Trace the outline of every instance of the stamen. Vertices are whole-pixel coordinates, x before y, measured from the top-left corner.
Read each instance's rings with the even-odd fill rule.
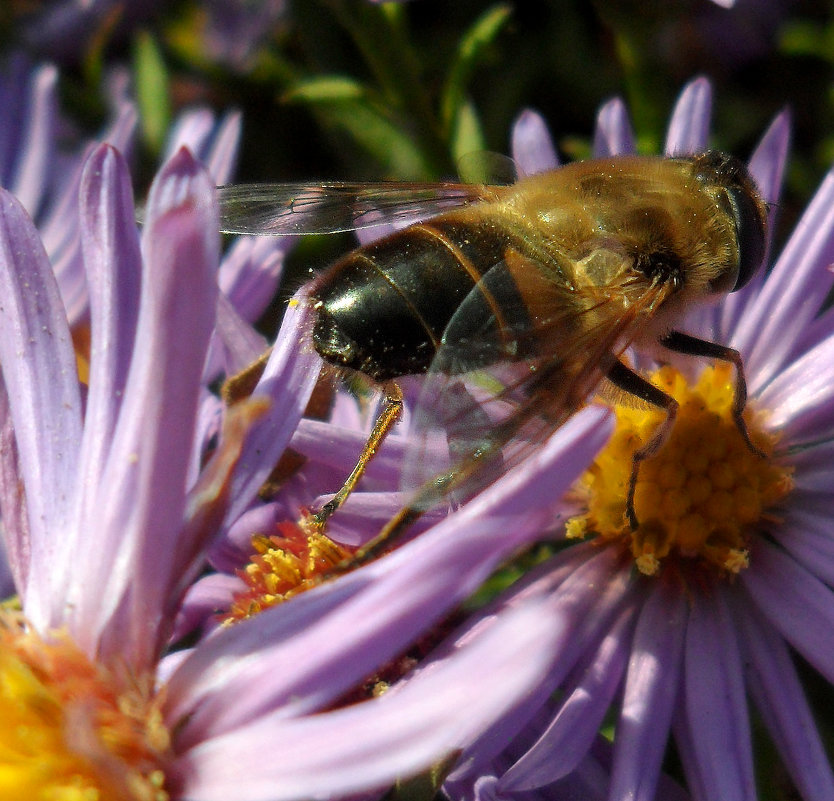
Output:
[[[169,749],[169,737],[160,713],[161,698],[153,695],[151,677],[141,686],[121,681],[103,666],[92,664],[65,634],[56,634],[47,642],[27,627],[19,615],[4,611],[0,617],[0,798],[55,799],[62,801],[168,801],[163,768]]]
[[[236,596],[223,618],[223,623],[230,623],[256,615],[260,612],[316,585],[333,567],[351,556],[352,551],[331,540],[314,526],[303,527],[295,522],[285,522],[278,525],[278,534],[269,536],[257,535],[252,539],[253,553],[246,567],[236,572],[245,583],[247,588]]]
[[[607,541],[620,540],[628,547],[640,572],[655,576],[669,562],[707,565],[723,574],[735,574],[747,567],[749,539],[768,510],[792,490],[791,471],[772,459],[775,439],[761,427],[761,417],[747,408],[744,417],[752,443],[768,455],[765,459],[752,451],[732,418],[734,385],[731,366],[722,364],[705,369],[694,388],[689,386],[683,375],[670,366],[663,367],[650,376],[653,383],[677,399],[680,407],[674,428],[659,452],[641,463],[634,495],[634,509],[640,525],[633,531],[626,520],[626,499],[635,451],[648,441],[663,419],[663,411],[616,406],[617,427],[609,443],[582,478],[576,490],[587,506],[587,513],[567,521],[568,537],[598,536]]]

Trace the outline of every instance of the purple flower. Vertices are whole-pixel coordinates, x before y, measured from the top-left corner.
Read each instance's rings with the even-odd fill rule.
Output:
[[[423,665],[419,673],[385,696],[344,707],[339,700],[414,639],[434,598],[475,589],[494,563],[492,549],[484,548],[472,567],[449,569],[448,554],[373,566],[220,632],[190,650],[164,656],[177,608],[223,518],[253,483],[242,476],[271,464],[272,437],[283,450],[299,419],[316,357],[297,340],[304,335],[309,310],[301,303],[292,308],[284,328],[297,338],[273,351],[253,400],[240,402],[227,412],[219,441],[209,459],[199,430],[203,376],[218,315],[219,236],[212,178],[184,149],[173,156],[152,186],[141,240],[137,232],[127,167],[116,149],[96,147],[81,176],[79,201],[82,256],[90,293],[91,355],[86,389],[79,382],[69,325],[43,244],[22,205],[9,193],[0,189],[0,335],[3,390],[0,394],[0,493],[4,538],[23,613],[0,619],[0,717],[17,723],[3,728],[4,788],[15,797],[82,792],[117,798],[286,799],[343,796],[385,787],[398,776],[413,774],[464,745],[541,681],[544,663],[525,655],[540,638],[550,643],[555,634],[541,629],[536,611],[511,615],[484,637],[474,633]],[[503,658],[490,660],[489,683],[498,689],[489,699],[468,678],[478,665],[507,645]],[[584,434],[569,444],[589,458],[601,437]],[[423,589],[404,597],[399,591],[404,582]]]
[[[129,3],[121,3],[116,0],[49,0],[22,21],[23,35],[27,43],[52,59],[73,61],[78,59],[95,38],[105,32],[124,31],[150,18],[161,4],[156,0],[133,0]]]
[[[81,141],[61,114],[56,97],[57,72],[51,64],[32,67],[22,55],[11,58],[0,73],[0,94],[8,111],[0,125],[0,183],[20,200],[36,224],[54,270],[77,347],[82,358],[89,315],[89,302],[82,250],[77,198],[83,165],[95,142]],[[267,341],[251,327],[270,303],[282,274],[284,258],[294,242],[290,237],[238,237],[232,242],[221,263],[219,281],[222,294],[219,300],[218,317],[204,378],[207,383],[238,372],[263,352]],[[184,145],[206,164],[215,184],[229,183],[234,171],[241,125],[240,114],[233,111],[221,117],[204,107],[183,110],[170,130],[164,154],[167,159]],[[108,81],[114,120],[98,137],[128,155],[133,148],[138,115],[123,73],[114,72]],[[206,395],[202,415],[208,423],[217,410],[216,398]]]
[[[453,798],[507,798],[536,793],[551,798],[671,798],[677,793],[659,771],[670,733],[674,733],[689,788],[695,798],[752,799],[756,796],[746,694],[753,700],[803,799],[827,799],[834,793],[834,779],[789,652],[793,647],[828,679],[834,679],[834,657],[826,634],[834,617],[827,525],[831,496],[827,464],[832,422],[829,370],[833,314],[820,311],[831,287],[834,250],[833,177],[828,177],[773,269],[715,306],[693,309],[679,327],[697,336],[738,347],[744,357],[750,394],[748,425],[755,442],[772,455],[762,460],[741,440],[734,422],[718,430],[711,419],[702,441],[726,446],[730,458],[710,456],[711,493],[703,503],[722,524],[701,532],[700,478],[687,485],[682,509],[667,529],[606,530],[602,523],[608,496],[584,479],[566,497],[564,491],[580,474],[610,422],[593,407],[576,416],[546,447],[460,509],[427,527],[414,541],[356,575],[380,576],[397,564],[415,565],[426,558],[459,571],[462,583],[435,596],[429,584],[402,583],[399,600],[423,593],[427,621],[435,620],[472,589],[473,565],[494,566],[520,546],[550,535],[569,517],[568,530],[596,531],[597,539],[567,546],[470,621],[454,642],[463,642],[529,604],[545,608],[546,631],[560,632],[556,646],[540,644],[526,654],[551,661],[547,680],[471,743],[444,787]],[[396,492],[397,461],[407,452],[395,433],[380,451],[379,460],[390,459],[371,480],[384,492],[357,492],[333,519],[330,534],[342,541],[362,542],[403,499]],[[362,443],[362,426],[346,414],[327,423],[303,421],[293,436],[292,445],[313,461],[331,459],[346,472]],[[673,114],[665,146],[670,155],[706,149],[712,89],[700,78],[687,86]],[[771,125],[750,160],[749,168],[767,202],[776,200],[787,153],[788,119],[783,113]],[[514,156],[525,174],[556,166],[555,149],[539,116],[525,111],[513,131]],[[733,386],[729,371],[675,363],[679,372],[658,374],[685,388],[695,408],[708,396],[727,409]],[[633,152],[634,136],[622,103],[616,99],[602,108],[593,146],[599,155]],[[264,531],[302,496],[306,486],[295,484],[271,507],[253,508],[237,521],[238,544],[254,531]],[[675,469],[701,458],[697,442],[672,434],[667,447],[689,447],[672,453],[659,502],[676,508]],[[600,487],[627,483],[632,457],[609,449],[600,454],[591,475]],[[655,501],[645,463],[635,500],[641,520]],[[611,707],[621,710],[612,748],[603,748],[597,733]],[[235,589],[230,577],[214,577],[215,604]],[[642,353],[632,357],[647,373],[657,366]],[[317,465],[309,466],[307,490],[317,487]],[[704,422],[687,411],[681,431]],[[617,426],[629,425],[628,410],[619,409]],[[350,504],[367,518],[350,518]],[[614,516],[623,520],[623,498]],[[496,689],[479,682],[487,696]]]
[[[287,0],[206,0],[203,4],[206,18],[202,32],[202,47],[209,58],[217,62],[225,63],[240,71],[251,68],[258,50],[275,31],[278,24],[287,14]]]
[[[596,467],[557,511],[598,536],[583,542],[571,542],[471,621],[480,631],[529,602],[549,605],[548,618],[565,633],[552,657],[549,676],[536,691],[469,747],[445,787],[453,798],[523,798],[532,793],[559,799],[561,782],[584,763],[611,708],[619,709],[607,782],[586,798],[645,799],[655,798],[666,742],[673,733],[692,797],[699,799],[753,799],[757,798],[747,697],[751,698],[802,799],[834,798],[834,776],[791,656],[793,648],[828,681],[834,681],[834,653],[828,633],[834,623],[830,462],[834,403],[831,375],[834,315],[823,307],[833,279],[829,266],[834,256],[834,175],[828,175],[772,269],[714,307],[692,309],[681,330],[738,348],[744,358],[753,436],[772,453],[766,460],[753,456],[731,427],[719,429],[714,421],[701,441],[691,440],[658,477],[660,494],[645,490],[643,514],[639,507],[643,469],[635,498],[641,521],[650,509],[663,522],[639,527],[628,544],[605,528],[603,506],[587,506],[602,494],[617,454],[612,445],[598,457]],[[678,103],[667,136],[667,153],[699,152],[707,146],[711,87],[701,78],[689,85]],[[775,200],[784,165],[788,135],[786,114],[776,118],[750,160],[750,169],[767,201]],[[538,116],[526,111],[516,126],[514,142],[524,143],[515,153],[526,170],[540,169],[552,162],[553,148]],[[598,153],[629,152],[634,139],[621,102],[613,101],[601,110],[595,144]],[[697,461],[716,444],[731,460],[715,455],[707,468],[717,523],[708,539],[697,539]],[[533,465],[519,467],[530,483],[541,481]],[[710,368],[698,380],[713,387]],[[631,462],[619,456],[627,480]],[[755,474],[756,493],[743,481]],[[649,370],[653,363],[640,356],[640,366]],[[618,412],[618,429],[629,412]],[[670,510],[684,497],[681,513]]]
[[[556,647],[543,641],[526,654],[550,661],[547,679],[472,742],[445,786],[451,797],[513,797],[537,792],[558,800],[580,791],[583,798],[668,798],[672,792],[659,772],[670,732],[674,733],[691,792],[697,798],[755,798],[746,691],[751,696],[804,799],[831,798],[834,780],[789,653],[793,646],[828,679],[834,677],[834,658],[825,635],[834,615],[826,518],[831,497],[826,466],[832,421],[828,370],[832,315],[820,311],[831,286],[830,262],[834,253],[829,176],[773,269],[715,306],[693,309],[679,327],[692,334],[738,347],[744,357],[750,394],[750,435],[772,455],[760,460],[745,443],[730,445],[732,460],[717,463],[710,502],[720,515],[729,501],[728,522],[701,539],[696,513],[676,520],[677,541],[651,539],[655,529],[643,525],[629,544],[601,533],[595,542],[571,543],[478,615],[444,649],[454,648],[529,604],[545,609],[546,631],[556,635]],[[422,604],[422,632],[475,588],[477,580],[519,547],[545,537],[567,519],[601,530],[599,505],[588,519],[591,500],[586,480],[564,497],[610,429],[599,409],[589,408],[560,430],[546,447],[460,509],[425,528],[421,536],[347,580],[407,579],[396,589],[397,602]],[[344,476],[363,441],[362,423],[341,408],[330,422],[302,421],[290,441],[314,463],[272,506],[239,508],[231,538],[239,544],[283,518],[297,516],[300,497],[317,494],[324,462]],[[379,453],[379,473],[370,477],[383,492],[355,492],[329,529],[336,540],[364,541],[403,499],[397,492],[397,463],[405,452],[395,433]],[[700,78],[688,86],[677,105],[667,133],[666,152],[671,155],[703,151],[707,145],[712,89]],[[769,204],[777,198],[787,151],[788,118],[782,113],[765,134],[750,161],[749,169]],[[553,167],[557,156],[540,117],[525,111],[513,131],[514,154],[524,174]],[[616,99],[601,109],[593,146],[599,155],[633,152],[634,136],[622,103]],[[732,397],[726,371],[706,369],[699,379],[690,364],[672,379],[723,402]],[[601,755],[598,730],[612,705],[621,709],[613,748]],[[204,586],[215,608],[235,590],[235,579],[219,575]],[[409,580],[425,559],[432,567],[420,575],[435,579],[445,566],[461,579],[449,584]],[[731,493],[721,487],[727,472],[747,470],[751,473]],[[733,423],[728,434],[710,428],[704,442],[739,436]],[[651,506],[652,497],[641,477],[636,503]],[[632,355],[647,372],[657,366],[643,354]],[[614,455],[628,478],[632,458]],[[611,473],[600,460],[591,476]],[[349,519],[351,503],[365,516]],[[480,680],[486,698],[497,690]]]

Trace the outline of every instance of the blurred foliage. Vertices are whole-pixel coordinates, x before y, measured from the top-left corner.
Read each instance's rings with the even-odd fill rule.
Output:
[[[0,4],[0,48],[28,48],[37,57],[61,60],[63,96],[68,113],[93,133],[107,119],[107,81],[118,69],[129,69],[142,113],[143,137],[138,186],[140,193],[155,171],[166,128],[181,107],[201,103],[219,110],[241,108],[244,124],[238,179],[245,182],[329,179],[434,179],[456,175],[460,157],[474,150],[508,151],[513,120],[527,106],[542,112],[564,157],[587,156],[597,108],[616,94],[627,102],[641,152],[656,152],[662,145],[670,110],[683,85],[697,75],[708,75],[714,87],[713,145],[745,157],[776,113],[790,107],[793,118],[793,145],[786,187],[780,206],[778,243],[791,227],[834,158],[834,5],[828,0],[739,0],[729,11],[707,0],[419,0],[403,3],[375,3],[364,0],[11,0]],[[345,246],[341,238],[303,243],[304,265],[322,265]],[[70,14],[78,16],[75,27],[53,28]]]
[[[153,167],[166,123],[179,107],[201,101],[221,110],[235,105],[243,110],[245,125],[239,176],[241,180],[286,180],[320,178],[436,178],[454,174],[456,161],[465,152],[484,148],[506,153],[512,122],[521,109],[532,106],[542,112],[566,157],[587,154],[596,109],[607,98],[619,94],[628,102],[641,150],[655,151],[662,141],[669,110],[682,85],[698,73],[709,76],[715,87],[714,145],[745,155],[776,112],[789,105],[796,121],[785,218],[791,222],[834,157],[834,16],[830,2],[741,0],[729,11],[704,0],[574,0],[489,3],[485,0],[416,0],[410,3],[373,4],[364,0],[294,0],[256,36],[244,58],[221,58],[223,30],[212,30],[212,16],[265,4],[251,1],[145,3],[148,13],[136,20],[119,17],[124,6],[111,2],[92,26],[83,47],[64,59],[64,97],[92,128],[104,118],[103,75],[129,53],[143,115],[147,170]],[[24,22],[50,11],[53,4],[14,0],[0,14],[0,41],[11,48]]]

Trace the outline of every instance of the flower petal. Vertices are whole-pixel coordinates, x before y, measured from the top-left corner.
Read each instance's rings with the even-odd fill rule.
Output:
[[[801,796],[809,801],[826,801],[834,797],[834,775],[813,716],[795,668],[791,654],[784,641],[744,598],[735,598],[736,627],[742,642],[749,691],[770,734]]]
[[[108,146],[99,146],[87,161],[81,183],[80,201],[81,239],[90,297],[91,337],[89,392],[85,417],[85,430],[82,448],[81,473],[84,485],[95,486],[101,479],[101,473],[112,438],[125,388],[136,333],[142,266],[128,166],[118,151]]]
[[[769,428],[779,432],[781,438],[794,444],[801,442],[828,438],[834,421],[834,405],[831,401],[834,390],[834,334],[774,375],[770,383],[762,389],[757,399],[760,406],[768,411],[767,424]]]
[[[290,303],[285,315],[276,341],[253,395],[266,398],[271,402],[271,406],[249,433],[235,478],[231,494],[232,502],[226,518],[227,522],[234,521],[247,509],[286,448],[300,420],[319,375],[321,360],[309,340],[313,308],[304,294],[299,294]]]
[[[95,147],[91,144],[83,149],[84,155],[70,161],[66,176],[61,176],[60,185],[52,188],[47,209],[38,217],[38,226],[58,281],[71,329],[87,323],[89,310],[87,280],[81,245],[79,207],[79,195],[84,165]],[[127,159],[130,153],[137,126],[138,115],[134,104],[122,102],[119,109],[119,115],[103,134],[102,140],[114,146]]]
[[[660,773],[660,766],[668,738],[670,724],[680,681],[681,659],[686,629],[687,605],[685,598],[679,592],[660,586],[654,588],[645,603],[638,619],[634,637],[617,731],[609,797],[649,801],[654,797]]]
[[[239,236],[231,245],[220,266],[219,286],[241,316],[251,322],[258,320],[274,297],[282,272],[286,254],[292,248],[297,237],[258,236]]]
[[[215,342],[223,348],[222,364],[223,374],[229,376],[238,374],[259,358],[269,348],[266,339],[249,324],[238,312],[231,302],[221,293],[218,299],[217,319],[215,330]]]
[[[625,104],[621,98],[614,98],[603,105],[598,113],[592,150],[595,157],[602,157],[613,155],[631,154],[636,152],[636,146],[634,134]]]
[[[166,159],[170,158],[184,146],[206,165],[215,184],[219,186],[228,182],[234,170],[241,125],[241,116],[239,112],[231,112],[218,121],[213,111],[207,108],[197,108],[186,111],[178,116],[168,136],[166,147]]]
[[[520,176],[529,175],[553,169],[560,165],[553,141],[546,124],[541,115],[530,109],[525,109],[517,118],[512,126],[511,145],[512,158],[516,162]]]
[[[514,612],[481,636],[472,639],[454,655],[431,666],[380,698],[324,713],[282,720],[270,714],[249,724],[196,745],[177,759],[174,766],[183,796],[222,801],[234,796],[239,801],[285,801],[346,795],[381,788],[400,778],[413,775],[461,748],[482,729],[533,688],[544,672],[548,641],[560,633],[541,626],[541,615],[532,609]],[[264,761],[264,750],[281,752],[281,759]],[[481,680],[471,681],[475,671]]]
[[[499,788],[503,792],[515,792],[535,789],[554,782],[576,769],[593,744],[616,691],[620,686],[629,655],[634,615],[634,609],[626,607],[602,640],[598,648],[587,655],[579,673],[579,679],[573,688],[565,688],[566,696],[553,720],[534,745],[529,748],[502,777]]]
[[[192,584],[185,596],[179,608],[171,636],[171,642],[175,643],[215,616],[218,610],[227,610],[235,594],[245,588],[244,582],[238,576],[223,574],[209,574]]]
[[[551,698],[584,656],[596,649],[620,613],[633,617],[638,612],[639,605],[629,571],[625,568],[618,548],[597,549],[593,543],[582,543],[567,549],[534,571],[513,587],[507,597],[498,599],[469,624],[476,629],[501,616],[504,610],[531,602],[538,603],[540,598],[547,598],[546,614],[552,618],[552,624],[562,629],[563,637],[557,642],[550,671],[534,693],[488,730],[464,752],[458,766],[449,778],[456,780],[477,775],[495,760],[500,760],[507,743],[524,739],[529,726],[535,725],[541,709],[552,705]]]
[[[19,454],[22,482],[28,509],[30,540],[24,547],[29,555],[31,570],[27,587],[23,589],[28,619],[37,627],[48,626],[52,621],[50,605],[55,599],[51,586],[56,562],[69,546],[64,533],[70,520],[78,477],[77,462],[81,438],[81,402],[73,347],[57,285],[38,233],[20,203],[6,191],[0,190],[0,357]],[[6,538],[25,536],[24,532],[6,531]]]
[[[779,544],[810,572],[831,586],[834,586],[834,538],[831,534],[830,515],[826,516],[818,512],[792,504],[785,512],[785,517],[778,534]],[[830,488],[834,479],[832,474],[829,478],[827,498],[830,498]]]
[[[671,156],[700,153],[707,148],[712,104],[712,90],[710,82],[705,77],[699,77],[687,84],[675,105],[668,128],[664,150],[666,155]]]
[[[230,181],[235,171],[242,123],[242,117],[240,111],[234,111],[226,114],[217,125],[213,135],[210,149],[206,154],[201,153],[197,155],[206,165],[216,185],[224,185]]]
[[[27,583],[30,565],[30,538],[28,514],[25,494],[22,490],[20,479],[21,471],[18,450],[5,386],[0,375],[0,508],[3,522],[0,531],[2,535],[3,556],[15,586],[3,597],[8,597],[14,593],[21,594]]]
[[[799,222],[757,297],[748,304],[731,344],[744,354],[751,393],[755,394],[785,368],[805,328],[814,318],[824,302],[834,278],[829,266],[834,260],[834,170],[828,174]]]
[[[687,628],[684,675],[684,725],[690,730],[691,760],[688,767],[696,770],[706,797],[731,801],[755,801],[756,796],[752,758],[752,747],[741,663],[735,627],[722,591],[714,591],[698,594],[693,604]]]
[[[778,208],[777,203],[780,195],[787,158],[790,138],[791,116],[789,111],[783,111],[776,117],[760,140],[749,161],[748,167],[765,201],[769,205],[766,253],[761,267],[742,290],[728,294],[715,308],[716,321],[711,332],[698,332],[716,341],[723,342],[731,340],[735,328],[747,305],[759,292],[766,276],[765,266],[769,264]]]
[[[764,616],[829,682],[834,682],[834,641],[830,635],[834,628],[834,592],[778,548],[760,538],[752,555],[751,567],[741,573],[742,584]]]
[[[172,568],[179,565],[177,535],[183,523],[187,469],[192,449],[200,390],[200,376],[215,315],[217,291],[216,280],[219,243],[217,210],[210,178],[184,149],[165,166],[151,189],[143,238],[144,273],[134,349],[121,408],[106,467],[107,478],[84,528],[87,536],[76,554],[78,578],[68,594],[68,611],[75,640],[87,651],[107,660],[109,647],[136,670],[151,664],[157,646],[146,632],[159,630],[159,620],[169,599]],[[114,639],[106,644],[98,641],[108,626]],[[97,587],[99,593],[89,593],[90,585]]]
[[[57,110],[56,92],[58,73],[53,65],[39,67],[32,75],[32,87],[24,120],[15,124],[20,126],[21,134],[13,178],[5,184],[15,195],[33,217],[39,212],[45,190],[49,183],[47,177],[54,158],[54,135]]]

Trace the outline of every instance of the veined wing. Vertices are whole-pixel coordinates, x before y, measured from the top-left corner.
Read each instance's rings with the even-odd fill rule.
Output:
[[[414,221],[474,203],[495,199],[497,188],[479,184],[400,182],[329,182],[315,183],[242,184],[218,187],[221,228],[223,233],[266,235],[298,235],[312,233],[337,233],[386,224],[402,220]]]
[[[526,279],[528,292],[518,284],[518,273],[503,262],[492,267],[474,287],[449,324],[421,392],[412,424],[413,443],[402,473],[402,487],[413,494],[410,509],[422,512],[449,496],[459,501],[476,493],[537,449],[604,384],[606,374],[669,288],[658,284],[626,305],[616,291],[584,295],[556,281],[548,288],[540,280],[543,270]],[[538,300],[535,310],[529,303],[532,292]]]

